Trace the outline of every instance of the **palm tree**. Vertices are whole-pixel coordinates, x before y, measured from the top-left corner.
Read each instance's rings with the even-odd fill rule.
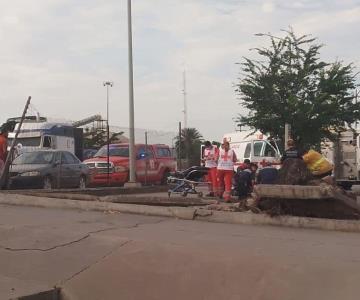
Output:
[[[203,142],[203,138],[200,132],[195,128],[184,128],[181,132],[181,139],[178,135],[176,138],[175,147],[177,152],[178,158],[180,149],[181,151],[181,159],[187,159],[187,166],[194,165],[200,165],[200,157],[201,145]]]

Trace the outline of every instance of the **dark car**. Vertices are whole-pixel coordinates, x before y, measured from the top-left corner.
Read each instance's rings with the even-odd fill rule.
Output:
[[[81,163],[79,159],[71,153],[66,151],[50,150],[45,150],[43,151],[39,151],[23,153],[14,160],[10,168],[9,181],[9,188],[41,188],[45,189],[62,188],[71,188],[78,187],[84,189],[87,185],[90,172],[89,168],[85,164]]]

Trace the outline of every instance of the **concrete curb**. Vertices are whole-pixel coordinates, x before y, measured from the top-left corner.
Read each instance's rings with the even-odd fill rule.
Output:
[[[152,206],[142,205],[124,204],[107,202],[93,201],[87,201],[52,198],[30,196],[14,194],[0,194],[0,204],[6,205],[25,206],[29,206],[45,208],[77,209],[91,211],[115,211],[123,213],[148,215],[153,216],[176,217],[182,219],[190,220],[194,219],[195,208],[181,207],[170,207]]]
[[[29,206],[47,208],[76,209],[91,211],[112,211],[131,214],[138,214],[152,216],[173,217],[185,220],[195,220],[220,223],[251,225],[260,225],[283,226],[296,228],[328,230],[350,232],[360,232],[360,221],[344,220],[321,219],[287,216],[275,217],[247,212],[232,212],[212,211],[196,207],[167,207],[113,203],[105,202],[71,200],[29,196],[13,194],[0,194],[0,205]]]

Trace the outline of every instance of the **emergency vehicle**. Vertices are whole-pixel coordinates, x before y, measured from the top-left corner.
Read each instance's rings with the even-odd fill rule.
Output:
[[[25,152],[29,152],[39,150],[47,150],[51,149],[56,150],[64,150],[76,155],[82,161],[82,152],[83,128],[75,128],[71,123],[66,123],[48,122],[46,118],[43,117],[39,118],[30,116],[25,118],[18,136],[15,150],[15,154],[18,155]],[[18,129],[19,122],[17,123],[13,132],[9,132],[8,137],[8,147],[9,149]],[[8,119],[17,122],[19,118]]]
[[[109,184],[113,186],[120,186],[127,182],[129,178],[129,144],[123,143],[119,144],[111,144],[109,147],[109,160],[110,164],[107,163],[107,145],[103,146],[94,156],[93,158],[83,161],[91,169],[90,186],[103,186]],[[169,146],[162,144],[149,145],[141,144],[135,144],[136,158],[136,178],[138,182],[156,184],[165,184],[170,173],[175,171],[176,167],[176,160],[172,155]]]
[[[236,169],[245,159],[249,159],[253,163],[257,163],[260,168],[264,165],[265,162],[270,162],[273,164],[280,164],[281,153],[277,144],[275,140],[269,139],[270,138],[259,131],[255,132],[255,134],[253,130],[249,130],[245,131],[239,131],[228,133],[223,136],[223,139],[225,139],[229,142],[230,148],[234,150],[238,161],[235,165]]]

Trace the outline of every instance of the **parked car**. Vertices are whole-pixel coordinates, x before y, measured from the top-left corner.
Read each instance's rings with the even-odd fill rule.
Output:
[[[73,188],[78,187],[82,189],[86,188],[89,179],[90,169],[84,164],[74,155],[68,151],[52,150],[39,150],[41,151],[27,152],[22,154],[14,159],[10,168],[9,179],[9,188],[41,188],[45,189],[62,188]]]
[[[91,171],[90,184],[93,186],[102,186],[108,184],[108,170],[109,172],[109,185],[116,186],[122,185],[128,181],[129,177],[129,144],[122,143],[120,144],[111,144],[109,147],[109,160],[110,164],[108,169],[107,158],[107,146],[102,147],[95,155],[96,156],[83,162],[87,164]],[[150,184],[166,184],[168,175],[176,169],[176,160],[172,155],[169,146],[161,144],[148,145],[140,144],[135,144],[136,158],[136,178],[138,182]]]

